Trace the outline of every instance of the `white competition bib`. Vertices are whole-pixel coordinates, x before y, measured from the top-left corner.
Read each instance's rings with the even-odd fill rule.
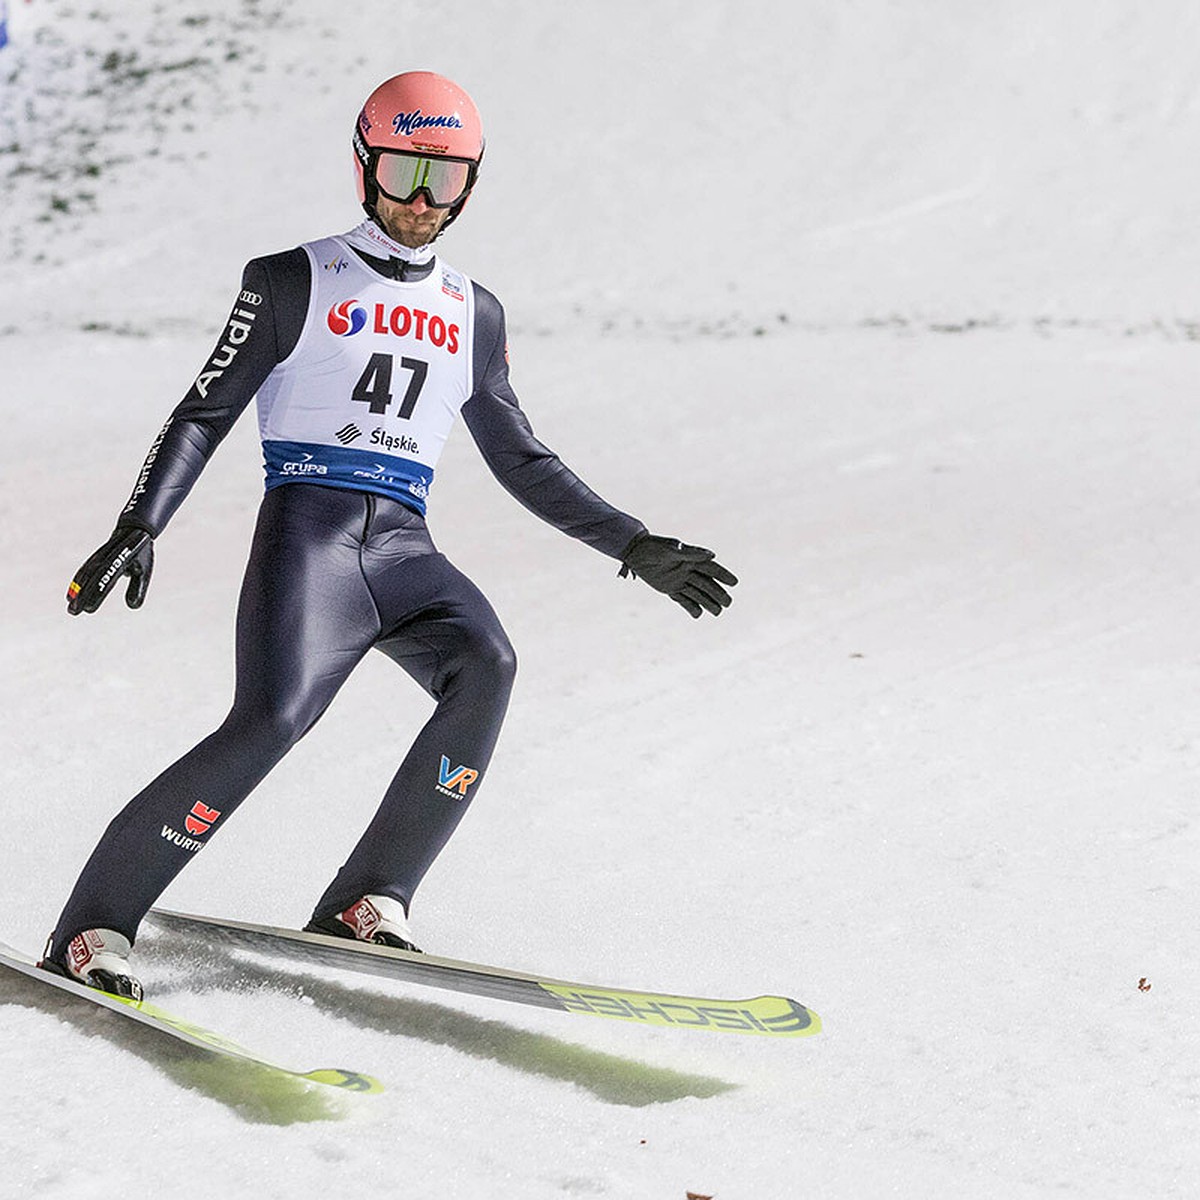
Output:
[[[383,278],[363,263],[340,236],[305,244],[313,277],[306,320],[299,341],[288,358],[276,366],[259,390],[257,404],[268,490],[296,479],[388,495],[423,513],[434,470],[457,414],[472,392],[474,298],[469,279],[438,260],[425,280],[404,282]]]

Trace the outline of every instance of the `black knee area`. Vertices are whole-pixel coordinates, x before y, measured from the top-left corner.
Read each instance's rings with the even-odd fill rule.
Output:
[[[486,648],[481,655],[485,670],[490,673],[497,687],[503,687],[506,691],[511,690],[517,671],[517,658],[515,650],[505,634],[501,633],[489,640]]]
[[[231,713],[226,725],[226,731],[235,733],[244,754],[251,745],[270,758],[278,758],[293,746],[313,727],[323,710],[312,712],[308,706],[299,704],[283,704],[267,699],[252,705],[238,705]]]
[[[496,694],[508,694],[514,683],[517,667],[517,659],[514,647],[501,629],[486,633],[475,631],[460,651],[451,669],[458,682],[469,682],[470,686]]]

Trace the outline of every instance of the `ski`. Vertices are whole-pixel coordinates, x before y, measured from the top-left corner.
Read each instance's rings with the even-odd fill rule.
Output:
[[[658,1026],[692,1028],[766,1036],[810,1036],[821,1031],[819,1016],[798,1002],[785,996],[766,995],[744,1000],[709,999],[582,984],[300,931],[152,908],[146,919],[165,931],[303,964],[347,970],[395,980],[534,1006]]]
[[[194,1047],[209,1055],[245,1061],[272,1072],[302,1080],[357,1092],[376,1094],[383,1091],[383,1086],[372,1077],[343,1069],[293,1070],[267,1060],[219,1034],[176,1016],[150,1003],[110,994],[44,970],[30,957],[0,941],[0,965],[39,983],[58,989],[82,1002],[89,1003],[150,1028],[162,1036]]]

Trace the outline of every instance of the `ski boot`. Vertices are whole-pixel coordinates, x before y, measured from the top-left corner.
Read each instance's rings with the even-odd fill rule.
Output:
[[[132,944],[121,934],[111,929],[89,929],[78,934],[67,946],[64,959],[60,960],[51,957],[49,951],[53,938],[47,944],[47,949],[39,966],[46,970],[116,996],[140,1001],[144,997],[141,982],[129,972],[128,957]]]
[[[421,952],[414,942],[403,904],[394,898],[378,895],[367,895],[342,912],[321,918],[314,917],[305,927],[303,931],[368,942],[406,951]]]

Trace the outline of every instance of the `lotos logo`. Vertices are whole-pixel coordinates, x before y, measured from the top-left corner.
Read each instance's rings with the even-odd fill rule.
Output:
[[[466,798],[467,790],[478,778],[480,772],[462,765],[451,770],[449,758],[442,754],[440,764],[438,790],[455,798]],[[457,794],[450,789],[457,789]]]
[[[334,305],[327,314],[327,324],[331,332],[339,336],[350,336],[359,332],[365,327],[367,320],[367,311],[359,305],[357,299],[351,299]]]
[[[393,131],[395,136],[411,136],[420,130],[428,128],[438,128],[459,129],[463,128],[463,123],[457,114],[432,116],[423,114],[419,108],[409,113],[399,112],[393,117]]]
[[[222,812],[208,807],[198,800],[192,807],[191,811],[185,820],[185,827],[189,833],[198,836],[207,832],[211,826],[220,816]]]
[[[382,303],[373,304],[370,314],[357,298],[336,303],[327,313],[327,324],[332,333],[341,337],[352,336],[366,328],[370,319],[370,333],[427,341],[453,355],[458,354],[460,347],[460,326],[456,323],[448,322],[440,315],[402,305],[389,307]]]
[[[372,333],[393,336],[429,342],[453,355],[458,353],[460,346],[460,326],[455,323],[449,323],[439,315],[401,305],[394,306],[390,310],[382,302],[373,305]]]

